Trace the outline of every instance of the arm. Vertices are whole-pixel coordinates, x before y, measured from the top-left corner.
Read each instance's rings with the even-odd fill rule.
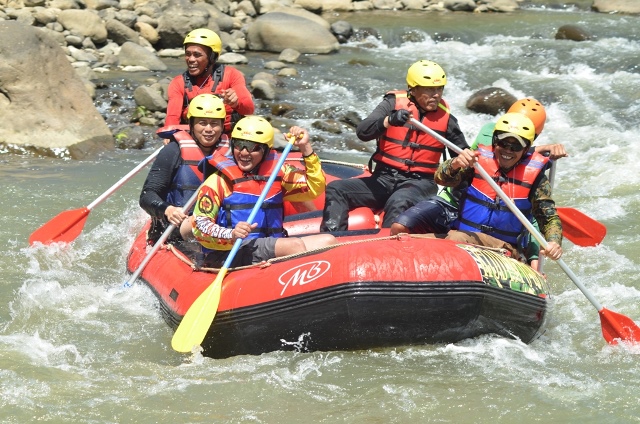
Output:
[[[565,149],[563,144],[550,144],[546,145],[540,145],[534,147],[535,152],[542,154],[548,153],[549,159],[555,160],[560,158],[569,156]]]
[[[284,176],[282,182],[282,186],[285,193],[284,199],[290,201],[301,201],[312,200],[316,198],[325,191],[326,183],[325,175],[322,171],[320,161],[318,157],[314,152],[309,140],[309,134],[305,129],[295,126],[288,131],[297,138],[295,144],[299,149],[303,156],[305,167],[305,172],[291,165],[283,165]]]
[[[434,181],[438,184],[447,187],[459,187],[463,182],[472,180],[475,171],[473,166],[477,161],[477,155],[480,153],[472,151],[467,148],[464,150],[457,156],[442,163],[438,168],[434,176]]]
[[[469,149],[469,146],[463,133],[459,126],[457,119],[451,114],[450,117],[446,133],[445,138],[463,150],[465,149]],[[449,148],[449,153],[452,158],[456,158],[457,153],[450,149]]]
[[[174,125],[179,125],[181,122],[181,117],[183,108],[184,96],[184,81],[182,75],[177,75],[170,83],[167,90],[168,100],[167,112],[165,119],[165,126]]]
[[[217,218],[222,200],[232,192],[226,180],[218,173],[213,173],[205,182],[199,192],[193,214],[192,231],[197,241],[209,249],[222,250],[230,250],[233,242],[233,229],[222,227],[216,223]]]
[[[541,250],[541,253],[555,260],[559,259],[562,254],[562,250],[561,246],[562,240],[562,225],[555,207],[555,203],[551,197],[551,188],[547,177],[543,176],[539,184],[534,193],[532,204],[532,212],[540,227],[541,232],[548,244],[548,249]]]
[[[378,139],[386,130],[388,126],[387,120],[389,115],[395,108],[395,95],[391,94],[387,94],[370,115],[358,124],[356,130],[356,134],[361,141],[368,141]]]
[[[224,77],[216,91],[221,94],[225,104],[242,115],[250,115],[254,113],[255,107],[252,96],[247,87],[244,75],[238,69],[227,66],[225,70]],[[227,112],[230,113],[229,109]]]
[[[165,214],[166,209],[171,206],[166,200],[177,168],[181,160],[179,144],[175,142],[171,142],[161,150],[153,164],[145,181],[140,195],[139,204],[151,217],[158,218],[162,218]]]

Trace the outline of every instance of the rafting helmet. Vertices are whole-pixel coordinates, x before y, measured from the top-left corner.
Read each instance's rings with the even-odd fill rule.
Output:
[[[189,119],[193,117],[206,118],[225,119],[226,115],[226,110],[222,99],[216,95],[210,94],[200,94],[191,100],[188,107],[187,118]]]
[[[521,113],[507,113],[498,119],[495,125],[493,135],[493,144],[500,140],[510,137],[516,138],[523,147],[527,148],[531,146],[535,138],[535,127],[532,121],[528,117]]]
[[[205,46],[210,48],[214,52],[212,53],[220,54],[222,47],[222,42],[219,36],[213,31],[209,29],[204,28],[200,28],[192,31],[188,33],[184,40],[183,45],[190,44],[197,44]]]
[[[269,149],[273,147],[274,130],[271,124],[265,119],[261,117],[253,115],[248,115],[239,120],[236,124],[231,135],[232,139],[238,139],[252,141],[258,143],[265,144]]]
[[[524,98],[515,102],[506,113],[521,113],[528,117],[533,123],[535,127],[535,132],[536,136],[540,135],[544,127],[546,119],[546,113],[545,109],[540,102],[533,98]]]
[[[408,70],[406,80],[409,88],[412,88],[416,86],[435,87],[445,86],[447,82],[446,73],[437,63],[427,60],[420,60],[412,65]]]

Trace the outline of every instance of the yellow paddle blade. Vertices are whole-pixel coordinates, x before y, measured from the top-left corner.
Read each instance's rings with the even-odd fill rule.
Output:
[[[171,342],[172,347],[175,351],[183,353],[191,352],[194,346],[200,345],[204,339],[212,323],[217,311],[220,299],[222,282],[228,270],[229,269],[223,267],[212,284],[200,295],[190,307],[175,332]]]

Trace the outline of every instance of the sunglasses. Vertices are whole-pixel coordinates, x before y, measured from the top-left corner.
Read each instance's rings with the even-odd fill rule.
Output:
[[[245,149],[250,153],[262,151],[262,144],[251,141],[245,140],[234,139],[233,142],[234,149],[241,153]]]
[[[517,142],[515,143],[509,142],[505,140],[496,140],[495,143],[498,146],[504,149],[507,149],[513,152],[519,152],[523,150],[524,148],[521,144]]]

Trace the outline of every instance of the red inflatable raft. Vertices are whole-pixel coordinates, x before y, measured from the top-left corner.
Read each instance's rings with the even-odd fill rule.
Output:
[[[365,349],[434,343],[449,343],[490,333],[531,342],[542,332],[547,312],[547,286],[544,278],[529,267],[494,250],[416,235],[390,236],[388,229],[376,229],[380,218],[369,209],[362,208],[350,213],[350,231],[336,235],[341,243],[328,249],[290,258],[280,258],[262,266],[230,270],[224,279],[218,312],[202,344],[204,355],[216,358],[245,354],[258,354],[278,350],[316,351]],[[177,249],[168,246],[156,253],[139,276],[157,295],[163,317],[174,330],[192,303],[216,278],[215,270],[199,269]],[[287,205],[286,228],[290,235],[317,233],[320,224],[322,204],[311,203]],[[140,232],[131,249],[128,259],[128,271],[134,272],[146,256],[146,228]],[[357,177],[368,174],[365,170],[322,162],[328,179]]]

